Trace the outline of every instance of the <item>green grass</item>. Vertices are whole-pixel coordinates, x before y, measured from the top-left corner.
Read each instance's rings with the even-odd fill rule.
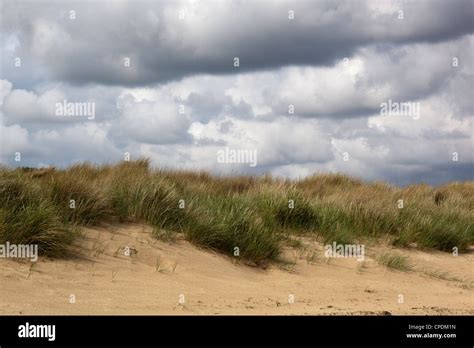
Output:
[[[184,231],[187,238],[194,243],[227,253],[235,256],[234,252],[238,249],[238,257],[252,260],[258,263],[266,259],[273,259],[277,257],[280,251],[280,235],[267,226],[259,214],[252,207],[251,202],[238,195],[229,194],[227,195],[209,195],[195,199],[191,209],[191,217]]]
[[[0,242],[37,243],[43,255],[64,256],[81,226],[97,225],[103,222],[144,222],[154,227],[154,237],[173,241],[174,234],[181,233],[191,242],[235,257],[234,252],[238,247],[239,257],[257,262],[268,259],[278,260],[281,249],[292,235],[311,234],[326,243],[351,244],[356,241],[377,238],[389,239],[397,246],[416,245],[421,248],[434,249],[451,252],[455,246],[461,253],[474,243],[474,227],[472,221],[472,208],[474,204],[474,182],[452,183],[437,187],[414,185],[404,188],[399,188],[379,182],[369,183],[339,174],[323,174],[296,181],[275,179],[268,175],[257,177],[240,176],[230,177],[217,177],[204,172],[152,170],[147,159],[110,165],[97,166],[87,163],[80,164],[64,169],[0,168]],[[405,206],[400,210],[397,201],[402,198]],[[387,263],[395,267],[400,260],[395,259]]]
[[[401,255],[393,253],[385,253],[378,257],[377,260],[379,263],[391,269],[393,269],[403,271],[409,271],[414,268],[413,267],[413,266],[410,262],[408,257]]]
[[[8,241],[13,244],[38,244],[38,248],[41,254],[54,257],[60,257],[65,255],[69,247],[77,235],[77,229],[70,225],[65,223],[58,209],[47,197],[43,197],[39,188],[19,178],[13,178],[3,179],[0,179],[0,244],[4,244]]]
[[[61,212],[61,216],[68,222],[75,224],[86,225],[94,225],[106,219],[111,213],[107,198],[98,185],[90,185],[89,181],[83,177],[68,175],[65,173],[61,173],[50,178],[44,185],[45,189],[49,189],[50,199],[58,208]]]

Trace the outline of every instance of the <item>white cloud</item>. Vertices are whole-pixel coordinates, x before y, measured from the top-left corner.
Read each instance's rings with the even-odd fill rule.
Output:
[[[189,141],[188,129],[191,124],[185,109],[182,109],[183,113],[180,113],[180,107],[178,103],[174,102],[172,95],[163,91],[162,95],[158,93],[152,101],[142,98],[137,99],[130,93],[123,93],[117,100],[117,107],[120,113],[120,117],[115,127],[119,133],[128,135],[132,141],[142,142],[152,144],[170,144]]]

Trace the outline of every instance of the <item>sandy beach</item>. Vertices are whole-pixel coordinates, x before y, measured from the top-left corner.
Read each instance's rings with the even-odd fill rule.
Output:
[[[151,237],[150,228],[144,225],[124,224],[83,230],[83,236],[76,242],[74,253],[66,259],[49,259],[42,257],[35,263],[5,259],[0,259],[0,315],[54,314],[105,315],[111,314],[178,315],[256,315],[260,314],[279,315],[448,315],[453,314],[474,315],[473,252],[456,256],[444,252],[401,249],[380,245],[368,245],[363,263],[353,259],[326,259],[322,245],[308,238],[301,238],[302,248],[285,248],[283,261],[258,267],[227,256],[197,247],[180,238],[172,242],[159,241]],[[385,250],[394,251],[409,257],[414,269],[407,271],[392,270],[376,262],[376,255]]]

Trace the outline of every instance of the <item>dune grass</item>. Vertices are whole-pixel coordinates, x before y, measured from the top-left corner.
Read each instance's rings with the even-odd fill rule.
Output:
[[[40,187],[30,182],[24,178],[16,176],[0,178],[0,244],[5,244],[7,241],[13,244],[38,244],[39,251],[44,255],[56,257],[64,256],[68,247],[72,242],[77,234],[77,229],[73,226],[64,222],[59,210],[49,198],[43,194]]]
[[[217,177],[204,172],[152,170],[147,159],[111,165],[96,166],[85,163],[62,169],[0,168],[0,243],[7,241],[18,243],[38,243],[42,254],[53,256],[63,256],[76,236],[79,226],[96,225],[106,221],[129,222],[144,222],[154,226],[154,237],[172,239],[174,233],[182,233],[190,242],[228,254],[257,262],[277,258],[285,241],[293,234],[315,234],[324,242],[341,244],[381,237],[390,239],[394,245],[403,246],[416,245],[421,248],[436,249],[450,252],[455,247],[462,253],[474,242],[474,227],[472,221],[474,201],[474,182],[451,183],[438,187],[415,185],[403,188],[394,187],[381,182],[369,183],[339,174],[322,174],[295,181],[276,179],[268,175],[257,177],[242,176],[228,177]]]
[[[391,269],[393,269],[401,271],[409,271],[413,269],[413,266],[410,261],[408,257],[406,256],[394,253],[385,253],[378,257],[377,261],[381,264]]]

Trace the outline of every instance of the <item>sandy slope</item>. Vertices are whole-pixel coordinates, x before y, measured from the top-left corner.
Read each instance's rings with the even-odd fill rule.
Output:
[[[272,265],[266,270],[245,265],[225,256],[197,248],[182,240],[171,244],[151,239],[148,228],[140,225],[122,225],[96,229],[86,229],[76,257],[65,260],[40,259],[33,267],[28,262],[0,259],[0,314],[390,314],[474,314],[473,253],[456,257],[446,253],[397,250],[408,255],[416,266],[415,271],[405,272],[389,270],[367,257],[363,264],[351,259],[332,259],[328,262],[323,256],[320,245],[305,239],[305,249],[287,251],[285,257],[295,264]],[[388,247],[375,246],[365,252],[372,255]],[[124,246],[131,247],[131,256],[124,255]],[[294,303],[288,303],[290,293],[294,295]],[[71,293],[75,296],[75,303],[69,303]],[[403,295],[404,303],[398,303],[399,294]],[[180,295],[184,295],[184,304],[179,303]]]

